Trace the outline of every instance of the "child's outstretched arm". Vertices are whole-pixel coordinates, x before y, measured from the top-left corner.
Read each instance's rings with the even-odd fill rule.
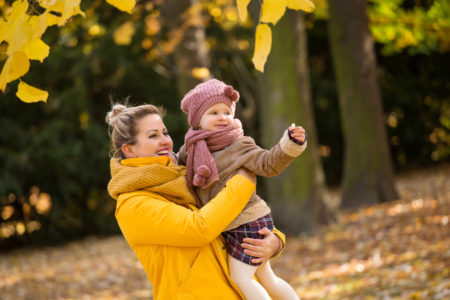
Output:
[[[271,177],[279,174],[299,155],[306,149],[307,143],[305,142],[306,138],[306,134],[303,128],[294,126],[293,131],[294,135],[292,139],[289,136],[289,130],[286,130],[278,143],[269,150],[264,149],[256,145],[253,139],[247,136],[243,138],[239,144],[235,146],[233,150],[235,151],[236,163],[242,163],[242,165],[259,176]],[[301,145],[297,142],[297,138],[300,142],[304,141]]]

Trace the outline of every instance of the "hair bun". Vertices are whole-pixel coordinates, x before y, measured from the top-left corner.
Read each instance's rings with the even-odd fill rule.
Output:
[[[124,105],[120,104],[115,104],[112,108],[112,109],[108,114],[107,112],[106,121],[109,125],[113,126],[117,120],[118,115],[127,109],[128,108]]]

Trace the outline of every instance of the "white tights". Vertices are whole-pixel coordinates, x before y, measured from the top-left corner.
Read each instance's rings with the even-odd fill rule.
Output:
[[[247,300],[268,300],[272,299],[281,300],[299,300],[299,298],[292,287],[284,280],[276,276],[270,266],[270,262],[267,261],[258,266],[249,265],[238,260],[229,255],[228,256],[228,263],[230,276],[234,283],[236,284]],[[255,274],[259,282],[259,284],[254,278]]]

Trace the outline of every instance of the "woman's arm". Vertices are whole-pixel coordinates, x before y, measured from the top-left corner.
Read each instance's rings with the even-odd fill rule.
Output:
[[[206,205],[199,210],[195,211],[168,201],[149,197],[145,191],[140,191],[123,195],[124,199],[119,199],[121,203],[116,212],[116,218],[123,233],[130,245],[137,245],[154,244],[174,246],[199,247],[206,245],[216,238],[242,210],[255,190],[255,181],[251,181],[244,173],[240,172],[240,174],[233,176],[227,183],[226,187]]]

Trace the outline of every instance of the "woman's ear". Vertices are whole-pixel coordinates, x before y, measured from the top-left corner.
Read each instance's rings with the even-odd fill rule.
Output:
[[[123,144],[121,147],[121,149],[126,158],[133,158],[137,157],[135,153],[133,151],[132,145],[128,144]]]

